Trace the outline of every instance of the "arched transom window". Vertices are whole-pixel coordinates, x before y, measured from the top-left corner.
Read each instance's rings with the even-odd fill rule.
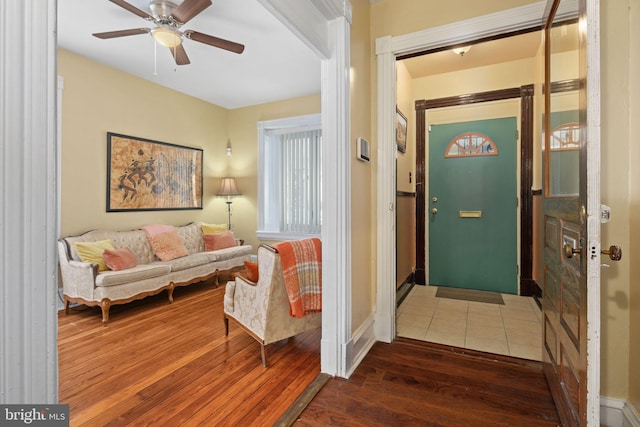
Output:
[[[579,132],[580,130],[579,123],[571,122],[559,126],[552,131],[550,143],[551,145],[550,149],[554,151],[567,150],[574,150],[579,149]]]
[[[467,157],[484,156],[498,156],[498,149],[494,142],[486,135],[474,132],[468,132],[456,136],[449,144],[445,152],[445,158]]]

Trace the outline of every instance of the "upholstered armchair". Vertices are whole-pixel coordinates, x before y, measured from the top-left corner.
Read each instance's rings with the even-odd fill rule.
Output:
[[[266,350],[267,345],[304,332],[321,327],[321,313],[315,313],[300,317],[291,317],[289,301],[285,287],[281,261],[279,253],[273,247],[263,244],[258,247],[258,280],[254,284],[241,274],[236,275],[235,281],[227,282],[224,300],[224,310],[225,336],[229,331],[229,319],[233,319],[248,333],[260,343],[263,366],[268,366]]]

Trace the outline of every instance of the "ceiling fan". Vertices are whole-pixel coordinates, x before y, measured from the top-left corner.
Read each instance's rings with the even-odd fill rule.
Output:
[[[191,63],[182,44],[183,38],[185,38],[239,54],[244,51],[244,45],[202,33],[192,30],[179,30],[182,26],[212,4],[211,0],[184,0],[179,6],[167,0],[153,0],[148,3],[151,14],[136,7],[124,0],[108,0],[119,6],[155,24],[155,28],[138,28],[98,33],[93,33],[93,36],[103,39],[107,39],[149,33],[160,44],[169,48],[175,60],[177,65],[185,65]]]

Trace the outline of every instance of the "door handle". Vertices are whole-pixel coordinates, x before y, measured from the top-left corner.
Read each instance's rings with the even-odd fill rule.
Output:
[[[567,242],[564,246],[564,253],[567,258],[572,258],[574,254],[578,254],[582,253],[580,248],[573,248],[571,244]]]
[[[622,256],[622,250],[620,246],[615,245],[611,245],[608,250],[601,250],[601,253],[609,256],[610,260],[615,261],[617,261],[621,260]]]
[[[620,246],[615,245],[611,245],[607,250],[601,250],[601,254],[608,255],[612,261],[617,261],[621,260],[622,256],[622,250]],[[581,248],[574,248],[568,243],[564,245],[564,253],[567,258],[572,258],[574,254],[581,254]]]

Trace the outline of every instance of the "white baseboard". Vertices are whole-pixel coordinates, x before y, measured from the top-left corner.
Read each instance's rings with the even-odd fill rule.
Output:
[[[600,414],[600,421],[601,426],[610,427],[640,427],[640,418],[635,410],[627,401],[620,399],[605,397],[601,397]]]
[[[623,408],[622,413],[623,411],[623,427],[640,427],[640,416],[634,407],[627,402]]]
[[[369,316],[356,332],[346,346],[347,361],[348,365],[346,371],[348,377],[352,374],[376,341],[374,330],[374,316]]]

